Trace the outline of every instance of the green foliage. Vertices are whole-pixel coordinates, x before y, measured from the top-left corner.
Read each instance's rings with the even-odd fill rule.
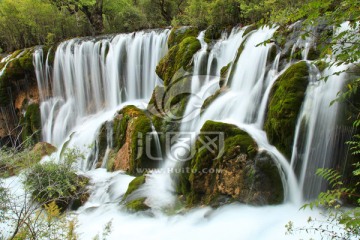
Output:
[[[25,177],[24,184],[31,194],[33,198],[41,204],[46,204],[55,201],[58,206],[65,210],[72,200],[83,199],[86,195],[86,190],[85,188],[88,183],[88,179],[85,177],[77,175],[75,171],[72,167],[72,164],[76,161],[79,156],[78,150],[69,150],[66,154],[64,163],[58,163],[48,162],[41,164],[37,164],[31,167]]]
[[[27,168],[32,166],[37,163],[41,160],[41,156],[39,152],[35,152],[30,150],[28,148],[21,151],[18,151],[14,149],[9,149],[4,148],[0,149],[0,177],[7,177],[11,176],[16,175],[21,171]]]
[[[344,176],[334,169],[318,169],[316,174],[326,180],[329,184],[330,189],[325,192],[321,192],[318,196],[316,200],[304,205],[303,209],[308,208],[312,209],[315,207],[321,207],[326,209],[325,220],[320,220],[309,218],[308,222],[309,226],[297,228],[291,221],[285,226],[288,234],[293,234],[304,231],[318,233],[323,237],[331,237],[331,239],[358,239],[360,236],[360,196],[357,191],[360,183],[358,179],[354,185],[348,185],[344,180]],[[355,155],[359,155],[358,147],[360,140],[355,140],[347,143],[351,146],[352,154]],[[344,202],[352,198],[356,200],[356,206],[349,209],[342,208]],[[354,177],[360,176],[360,163],[358,162],[354,164],[355,169],[352,173]],[[357,136],[355,139],[359,139]]]
[[[47,1],[37,0],[19,0],[15,1],[7,0],[0,1],[0,40],[2,47],[8,51],[45,43],[48,34],[52,34],[56,37],[56,41],[72,36],[84,35],[86,32],[84,28],[86,25],[81,17],[76,18],[76,16],[72,15],[65,11],[60,10],[56,7]]]
[[[356,187],[348,186],[343,182],[343,176],[335,170],[331,169],[318,169],[317,174],[329,182],[330,189],[325,192],[321,192],[318,196],[316,200],[304,205],[302,208],[308,208],[312,209],[315,207],[322,207],[326,209],[324,216],[325,220],[320,220],[309,218],[308,222],[308,226],[297,228],[291,221],[285,226],[288,234],[294,234],[297,232],[313,232],[319,234],[324,238],[329,237],[332,239],[354,239],[360,237],[360,197],[356,192]],[[342,209],[342,201],[348,198],[355,198],[357,199],[357,207],[348,209]],[[360,172],[359,164],[356,164],[356,170],[352,173],[357,176]]]

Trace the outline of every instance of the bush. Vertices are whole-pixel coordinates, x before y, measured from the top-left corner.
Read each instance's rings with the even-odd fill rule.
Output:
[[[42,164],[37,164],[30,168],[29,172],[25,176],[24,184],[26,188],[31,194],[34,200],[38,201],[41,204],[47,204],[53,201],[64,211],[73,201],[84,203],[87,197],[86,186],[89,182],[88,178],[76,174],[72,167],[75,158],[73,152],[73,151],[65,155],[70,156],[70,158],[65,157],[66,161],[58,164],[53,162],[49,162]]]

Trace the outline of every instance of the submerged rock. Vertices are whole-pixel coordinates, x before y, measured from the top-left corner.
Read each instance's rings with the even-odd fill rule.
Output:
[[[272,88],[269,99],[267,113],[264,126],[266,132],[270,143],[276,146],[284,155],[290,158],[291,154],[297,118],[303,102],[308,83],[309,70],[306,62],[302,61],[295,64],[288,68],[276,81]]]
[[[210,121],[207,121],[202,128],[200,136],[196,142],[195,153],[191,161],[186,162],[182,172],[177,180],[177,189],[178,193],[185,196],[188,206],[203,204],[208,204],[216,206],[233,201],[237,201],[249,204],[257,205],[278,204],[283,201],[283,187],[279,171],[274,161],[270,155],[265,152],[261,152],[256,143],[248,134],[234,125]],[[211,150],[203,145],[206,138],[214,136],[209,135],[210,132],[218,132],[223,134],[224,144],[220,148]]]

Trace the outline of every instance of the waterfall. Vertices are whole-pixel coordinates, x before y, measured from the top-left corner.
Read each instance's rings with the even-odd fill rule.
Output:
[[[292,165],[299,174],[300,185],[304,193],[304,197],[307,199],[316,197],[321,190],[325,190],[325,181],[320,178],[315,176],[315,173],[318,168],[329,168],[334,166],[332,165],[337,147],[334,140],[336,132],[334,130],[336,126],[339,103],[329,104],[336,98],[337,94],[343,87],[345,73],[338,76],[332,74],[338,71],[345,70],[344,66],[340,66],[325,70],[324,74],[331,77],[326,81],[320,80],[318,76],[309,83],[302,109],[299,116],[295,133],[295,137],[291,162]],[[312,74],[319,75],[316,72]]]
[[[43,101],[41,105],[42,118],[43,140],[58,146],[63,142],[73,128],[83,121],[83,118],[101,111],[107,111],[115,108],[120,104],[130,100],[149,99],[155,86],[161,81],[154,71],[156,66],[167,50],[167,41],[169,30],[142,32],[130,34],[121,34],[114,37],[105,37],[101,39],[74,39],[61,43],[56,50],[53,68],[53,74],[51,79],[45,76],[42,61],[42,50],[36,51],[34,63],[38,77],[40,96],[45,96],[44,91],[52,91],[52,98]]]
[[[237,52],[233,50],[239,47],[243,40],[244,29],[234,28],[228,37],[224,33],[221,38],[211,49],[208,53],[208,45],[204,40],[204,36],[205,32],[200,32],[198,39],[201,44],[201,48],[194,56],[194,68],[191,80],[191,96],[188,102],[185,110],[184,117],[181,121],[180,129],[180,133],[190,132],[193,139],[196,137],[195,130],[200,120],[200,114],[202,105],[206,99],[213,94],[219,89],[220,71],[223,66],[225,66],[235,59]],[[147,196],[147,203],[154,208],[159,208],[174,204],[174,189],[170,183],[172,182],[171,175],[175,168],[179,158],[185,158],[189,155],[188,149],[180,139],[175,145],[171,146],[170,150],[166,154],[166,159],[161,171],[156,171],[148,175],[147,181],[138,196]]]
[[[145,110],[154,88],[162,83],[155,73],[156,65],[166,53],[169,30],[142,32],[103,37],[96,39],[74,39],[61,43],[56,50],[53,69],[50,69],[49,52],[44,62],[43,50],[39,49],[34,52],[34,61],[40,94],[43,140],[60,147],[57,156],[60,160],[61,149],[65,147],[78,147],[87,154],[88,161],[78,163],[78,168],[92,179],[92,192],[88,202],[76,212],[82,224],[87,227],[86,237],[90,237],[93,231],[91,224],[97,229],[112,218],[117,225],[126,227],[114,230],[114,236],[126,236],[130,239],[141,238],[147,233],[155,232],[146,228],[142,231],[135,232],[130,228],[149,226],[158,226],[153,219],[160,221],[163,228],[155,239],[160,239],[173,234],[173,228],[180,233],[176,238],[197,233],[200,239],[202,235],[195,230],[184,233],[182,227],[190,228],[195,223],[213,231],[215,236],[222,237],[228,232],[217,235],[216,229],[223,219],[232,218],[233,228],[228,230],[230,238],[236,235],[244,239],[276,239],[281,229],[298,209],[304,196],[307,200],[324,188],[324,183],[313,176],[318,167],[331,167],[336,146],[333,129],[336,127],[338,110],[341,106],[337,103],[329,105],[344,84],[345,74],[331,75],[336,72],[343,70],[345,66],[335,66],[320,73],[311,61],[307,61],[310,70],[309,83],[297,121],[291,159],[286,159],[276,148],[270,144],[263,128],[271,89],[278,78],[292,63],[287,64],[284,69],[279,69],[281,55],[279,51],[272,62],[268,61],[270,51],[274,43],[258,45],[272,37],[277,28],[263,27],[245,34],[245,28],[233,28],[230,34],[223,33],[220,39],[210,44],[205,41],[205,32],[200,32],[197,38],[201,44],[201,48],[193,57],[193,68],[190,95],[179,130],[180,133],[191,132],[194,139],[206,121],[210,120],[233,124],[245,131],[256,141],[260,152],[265,151],[274,158],[284,185],[285,203],[278,206],[259,208],[241,205],[227,206],[214,211],[209,208],[198,209],[180,216],[171,217],[163,215],[159,209],[175,205],[176,197],[171,175],[176,167],[178,158],[186,157],[188,153],[180,139],[166,151],[160,148],[159,134],[152,125],[151,135],[156,147],[157,156],[164,161],[162,167],[147,174],[146,183],[135,192],[133,197],[146,197],[146,204],[151,206],[154,216],[131,215],[119,209],[119,202],[132,178],[121,171],[110,173],[103,169],[94,169],[98,159],[97,135],[102,124],[106,122],[106,134],[107,146],[101,167],[105,167],[113,143],[112,120],[118,110],[130,103]],[[303,60],[307,58],[313,39],[295,42],[292,52],[302,47]],[[220,70],[229,64],[229,73],[226,80],[227,86],[220,86]],[[214,95],[218,91],[222,92],[203,112],[202,106],[205,100]],[[240,221],[245,227],[240,231],[237,227]],[[328,81],[323,81],[320,77],[330,75]],[[253,228],[247,229],[248,218]],[[266,235],[259,232],[260,228],[265,229]],[[89,154],[88,147],[95,143]],[[277,230],[272,225],[275,218]],[[180,227],[176,228],[174,223],[181,223]],[[308,215],[304,214],[303,218],[305,223]],[[254,231],[259,233],[255,238]]]

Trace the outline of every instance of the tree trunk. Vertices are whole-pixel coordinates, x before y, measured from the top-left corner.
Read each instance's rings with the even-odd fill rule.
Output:
[[[87,7],[82,7],[81,11],[85,14],[89,21],[92,27],[92,31],[93,35],[98,35],[103,33],[104,31],[103,16],[103,0],[97,0],[94,6],[93,5],[90,9]]]

